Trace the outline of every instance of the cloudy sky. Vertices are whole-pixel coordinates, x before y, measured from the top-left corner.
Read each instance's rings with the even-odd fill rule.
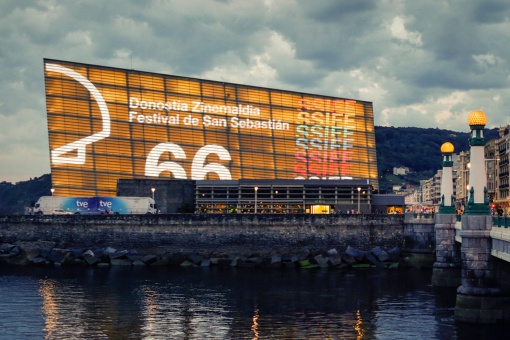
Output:
[[[510,46],[510,3],[506,0],[437,0],[433,1],[397,0],[128,0],[78,0],[68,1],[46,0],[2,0],[0,6],[0,181],[16,182],[50,173],[43,75],[43,58],[57,59],[260,86],[373,101],[376,126],[440,128],[468,132],[467,116],[472,110],[481,109],[488,115],[488,128],[509,124],[510,81],[509,76]]]

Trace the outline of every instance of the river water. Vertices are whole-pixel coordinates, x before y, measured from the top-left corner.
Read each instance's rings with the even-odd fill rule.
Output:
[[[236,268],[186,268],[166,269],[127,267],[97,268],[81,268],[51,267],[37,268],[0,266],[0,339],[338,339],[509,339],[510,331],[503,326],[475,326],[456,323],[454,319],[455,289],[437,289],[430,285],[431,271],[412,269],[352,269],[346,270],[300,269],[271,270]]]

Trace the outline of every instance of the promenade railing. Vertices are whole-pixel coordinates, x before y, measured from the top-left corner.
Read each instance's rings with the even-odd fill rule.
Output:
[[[508,228],[510,225],[510,217],[506,216],[493,216],[493,227],[497,227]]]

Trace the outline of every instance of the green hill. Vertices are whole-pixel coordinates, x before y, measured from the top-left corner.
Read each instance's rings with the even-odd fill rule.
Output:
[[[387,127],[375,127],[377,153],[380,188],[382,192],[387,191],[391,191],[393,185],[407,184],[418,185],[420,180],[431,178],[441,167],[442,156],[440,150],[441,145],[446,142],[450,142],[454,145],[456,153],[469,150],[469,144],[468,140],[470,136],[470,132],[457,132],[449,130],[436,129],[428,128],[428,129],[412,127],[403,128]],[[412,173],[405,176],[393,176],[393,167],[408,167]],[[485,129],[484,134],[486,140],[499,138],[498,128],[492,129]]]

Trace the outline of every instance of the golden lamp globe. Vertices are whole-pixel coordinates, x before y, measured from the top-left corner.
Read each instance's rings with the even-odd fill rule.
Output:
[[[468,124],[471,126],[485,126],[487,122],[487,118],[485,114],[485,113],[480,110],[476,110],[471,112],[468,116]]]
[[[446,153],[452,153],[454,152],[454,148],[453,144],[449,142],[446,142],[442,144],[441,149],[441,153],[445,154]]]

